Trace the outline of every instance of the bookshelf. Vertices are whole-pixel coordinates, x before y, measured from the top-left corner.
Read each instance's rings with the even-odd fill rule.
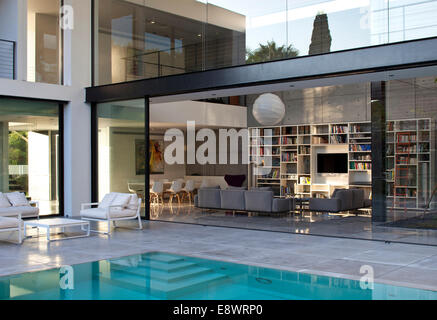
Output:
[[[332,123],[291,125],[268,127],[249,127],[251,152],[251,164],[253,173],[253,167],[267,169],[271,166],[271,172],[265,175],[252,176],[250,185],[257,186],[271,186],[276,197],[285,197],[289,195],[296,195],[302,197],[322,196],[329,197],[334,187],[347,188],[350,181],[355,183],[354,187],[366,188],[366,192],[370,195],[371,185],[371,175],[369,175],[371,164],[370,142],[371,137],[370,130],[370,122],[361,122],[353,123],[346,122],[342,123]],[[332,183],[314,183],[316,169],[313,161],[318,149],[334,148],[330,151],[340,150],[340,152],[348,154],[348,164],[349,170],[347,179]],[[263,161],[259,159],[266,155],[267,146],[271,149],[270,154]],[[361,148],[365,148],[365,153],[357,150]],[[267,158],[269,165],[264,162]]]
[[[431,142],[432,134],[431,127],[432,123],[430,118],[418,119],[392,120],[387,122],[386,133],[386,166],[387,168],[386,175],[388,207],[396,209],[405,209],[424,208],[431,191],[431,167],[432,156],[431,151],[432,147]]]
[[[372,190],[371,181],[372,171],[371,122],[353,122],[289,125],[268,127],[249,127],[251,156],[249,173],[255,168],[271,169],[264,175],[256,176],[251,174],[249,181],[251,186],[270,186],[277,197],[295,196],[302,197],[330,197],[334,188],[360,188],[365,190],[366,197],[371,197]],[[431,190],[431,152],[432,123],[430,119],[387,120],[386,140],[387,148],[386,160],[387,174],[387,207],[420,208],[425,205]],[[331,175],[325,180],[321,179],[317,171],[315,158],[318,152],[323,153],[348,153],[348,170],[346,174]],[[265,161],[259,161],[263,156]],[[407,178],[403,178],[404,173]]]

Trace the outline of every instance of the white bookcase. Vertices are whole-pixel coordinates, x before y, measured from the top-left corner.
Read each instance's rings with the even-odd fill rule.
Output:
[[[386,153],[388,206],[394,208],[423,208],[426,204],[431,192],[431,179],[433,167],[432,154],[432,121],[428,118],[414,119],[388,121],[386,131],[386,142],[387,146]]]
[[[277,197],[285,197],[289,195],[295,195],[301,197],[329,197],[335,188],[363,188],[367,197],[371,197],[372,152],[371,147],[371,122],[342,122],[338,123],[306,124],[265,127],[249,127],[250,144],[249,186],[271,187]],[[400,200],[406,201],[408,208],[418,208],[423,207],[431,190],[431,119],[413,119],[409,120],[387,121],[387,174],[388,206],[404,207],[404,203],[399,204]],[[402,170],[396,170],[400,165],[395,165],[395,159],[401,159],[401,144],[395,141],[404,135],[400,132],[410,132],[410,136],[416,137],[412,143],[409,155],[411,163],[405,164],[414,174],[414,182],[410,181],[405,185],[395,182],[393,178]],[[344,174],[317,174],[317,155],[319,153],[346,153],[348,157],[348,171]],[[271,169],[268,174],[261,176],[254,175],[255,168],[262,168]],[[410,190],[406,197],[401,195],[403,190]],[[268,164],[260,159],[268,160]]]

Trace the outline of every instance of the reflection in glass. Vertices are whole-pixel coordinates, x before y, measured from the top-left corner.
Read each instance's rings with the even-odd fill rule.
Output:
[[[437,1],[379,0],[328,0],[273,0],[268,2],[244,0],[205,0],[177,1],[173,0],[143,1],[99,0],[96,4],[96,20],[98,24],[96,43],[98,53],[96,61],[98,84],[104,84],[226,67],[337,51],[429,37],[437,35],[437,27],[434,22],[437,11]]]
[[[60,84],[62,81],[61,77],[62,55],[61,31],[59,25],[59,18],[60,0],[28,0],[27,14],[28,18],[27,29],[27,81],[50,83],[53,84]]]
[[[58,188],[59,170],[58,165],[59,143],[58,104],[12,99],[0,99],[0,138],[2,142],[2,149],[0,161],[1,172],[0,177],[0,192],[6,193],[15,191],[25,193],[29,200],[39,201],[40,215],[59,214],[59,199]]]
[[[143,99],[136,100],[122,101],[111,103],[98,104],[98,174],[99,178],[98,185],[99,201],[101,201],[105,195],[111,192],[130,193],[135,193],[144,200],[145,188],[144,184],[145,170],[144,112],[145,108]]]

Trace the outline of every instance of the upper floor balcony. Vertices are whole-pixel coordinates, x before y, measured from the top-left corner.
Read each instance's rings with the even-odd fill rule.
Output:
[[[232,66],[334,52],[437,36],[437,0],[273,0],[267,1],[233,0],[96,0],[94,13],[95,83],[100,85]]]

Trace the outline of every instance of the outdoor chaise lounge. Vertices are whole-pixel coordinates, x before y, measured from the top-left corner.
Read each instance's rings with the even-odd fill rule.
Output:
[[[31,217],[39,219],[39,201],[28,201],[24,193],[16,192],[12,192],[10,193],[0,193],[0,215],[9,214],[9,213],[13,214],[20,213],[22,218],[31,218]]]
[[[139,229],[142,229],[142,225],[140,213],[141,207],[141,199],[136,194],[120,193],[111,192],[113,193],[106,194],[100,203],[86,203],[82,204],[80,213],[82,220],[101,222],[107,222],[107,232],[95,230],[91,230],[91,231],[100,233],[109,234],[111,233],[111,221],[116,228],[116,221],[131,220],[137,219],[138,221]]]
[[[21,244],[22,242],[22,224],[21,213],[15,213],[17,212],[13,213],[4,213],[0,214],[0,232],[13,232],[17,231],[18,233],[18,243]]]

